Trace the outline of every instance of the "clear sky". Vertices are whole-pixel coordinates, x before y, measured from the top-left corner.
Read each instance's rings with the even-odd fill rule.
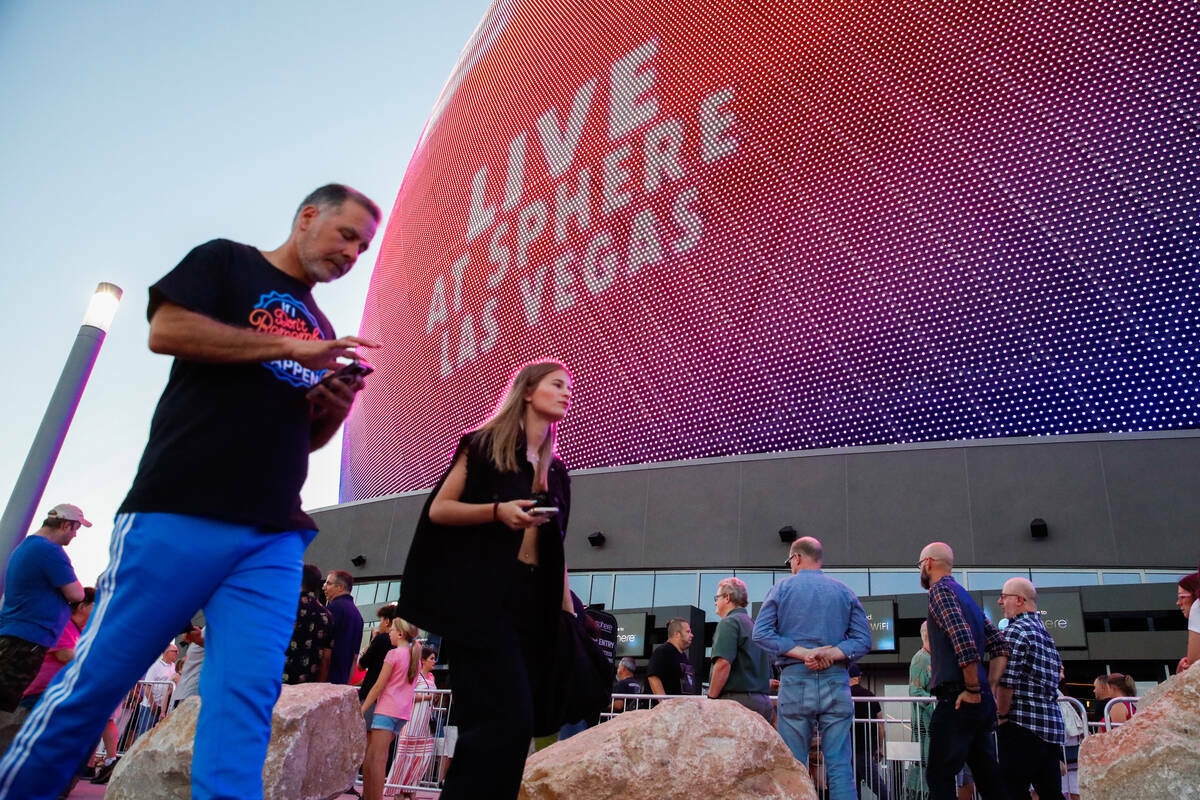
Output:
[[[9,353],[9,387],[0,418],[0,501],[6,503],[96,283],[108,280],[126,291],[38,511],[60,502],[77,503],[94,523],[67,548],[82,582],[92,585],[106,564],[111,520],[134,474],[171,360],[147,351],[146,289],[195,245],[220,236],[272,249],[284,240],[298,201],[314,187],[332,181],[349,183],[375,199],[387,216],[430,110],[460,52],[490,3],[485,0],[443,0],[437,3],[371,0],[348,5],[302,0],[245,3],[220,0],[198,5],[114,1],[104,3],[0,2],[0,237],[5,258],[0,327]],[[375,242],[347,278],[317,288],[314,296],[340,333],[356,333],[383,226]],[[309,510],[337,503],[340,435],[312,458],[302,500]]]

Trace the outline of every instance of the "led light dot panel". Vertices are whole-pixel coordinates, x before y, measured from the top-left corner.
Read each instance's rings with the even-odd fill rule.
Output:
[[[560,429],[560,452],[572,469],[811,448],[1018,436],[1173,429],[1197,427],[1197,5],[1190,3],[1025,2],[582,2],[534,0],[494,4],[465,49],[432,114],[401,185],[373,276],[360,332],[386,344],[348,423],[343,455],[343,501],[432,486],[460,434],[488,416],[517,366],[551,356],[569,365],[575,382],[572,410]]]

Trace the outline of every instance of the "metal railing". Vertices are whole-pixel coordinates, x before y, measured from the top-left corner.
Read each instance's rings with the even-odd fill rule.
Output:
[[[898,800],[902,798],[928,798],[924,772],[928,754],[928,716],[936,699],[931,697],[880,697],[855,698],[855,714],[852,726],[854,770],[856,784],[863,799]],[[403,729],[397,740],[397,753],[385,785],[385,797],[401,792],[436,795],[452,752],[454,732],[445,725],[452,697],[449,690],[437,690],[425,724],[415,725],[406,739]],[[602,722],[629,711],[650,709],[660,701],[679,698],[697,699],[691,695],[613,694],[608,710],[601,714]],[[809,770],[819,797],[828,797],[824,757],[820,747],[819,734],[815,734],[809,757]],[[1072,705],[1082,720],[1086,721],[1086,709],[1077,699],[1065,697],[1058,702]],[[1070,767],[1074,763],[1072,744],[1069,740],[1063,749],[1063,762]],[[880,703],[880,718],[867,718],[868,703]],[[1088,735],[1086,725],[1079,742]],[[414,710],[413,721],[419,721],[418,712]],[[921,713],[922,706],[930,708],[928,712]],[[865,756],[870,762],[859,762]]]
[[[855,713],[852,725],[854,772],[861,797],[882,800],[928,797],[923,774],[928,755],[928,720],[921,707],[936,703],[935,697],[893,697],[854,697]],[[451,690],[431,689],[417,692],[410,718],[396,738],[395,755],[391,759],[383,792],[387,798],[403,792],[437,795],[454,750],[457,731],[447,724],[452,703]],[[170,713],[173,681],[139,681],[111,716],[117,732],[116,755],[124,755],[136,740]],[[696,695],[613,694],[609,709],[600,715],[602,722],[625,712],[652,708],[660,701],[679,698],[696,699]],[[1103,723],[1086,723],[1086,710],[1081,702],[1065,696],[1058,702],[1071,704],[1086,724],[1080,741],[1100,726],[1117,727],[1123,723],[1111,721],[1111,708],[1122,702],[1134,703],[1141,698],[1114,698],[1105,706]],[[819,734],[815,734],[809,757],[809,770],[819,797],[827,797],[828,790]],[[876,719],[866,716],[869,703],[880,703],[881,713]],[[1066,755],[1073,742],[1067,741],[1063,759],[1068,765],[1074,761]],[[858,763],[864,755],[871,763]],[[106,750],[102,742],[99,752]]]
[[[176,684],[172,681],[138,681],[110,717],[110,721],[115,724],[116,736],[115,756],[123,756],[138,738],[152,728],[171,711],[171,697]],[[107,746],[102,739],[98,752],[104,751]]]
[[[440,783],[452,757],[457,731],[447,723],[452,702],[452,691],[443,689],[421,690],[416,692],[410,717],[396,737],[395,750],[384,785],[384,797],[392,797],[399,793],[440,794]]]

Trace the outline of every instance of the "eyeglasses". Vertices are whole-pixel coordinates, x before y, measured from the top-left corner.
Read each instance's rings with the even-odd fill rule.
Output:
[[[1009,594],[1001,593],[998,598],[999,602],[1003,603],[1006,598],[1024,599],[1023,597],[1017,594]]]
[[[726,597],[727,595],[723,593],[719,593],[713,597],[713,601],[715,602],[719,601],[722,597]]]
[[[790,554],[783,564],[790,567],[793,558],[797,558],[801,554],[796,553]]]

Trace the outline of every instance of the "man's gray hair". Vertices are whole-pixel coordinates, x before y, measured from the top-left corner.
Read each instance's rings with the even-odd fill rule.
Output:
[[[740,607],[746,607],[748,604],[748,592],[746,584],[740,579],[736,577],[730,577],[721,580],[718,584],[717,590],[718,594],[725,594],[734,605]]]
[[[619,662],[619,667],[623,668],[632,673],[636,671],[636,663],[632,657],[622,657]]]
[[[816,539],[812,537],[801,537],[792,543],[790,549],[790,555],[800,555],[818,563],[823,563],[823,549],[821,543]]]
[[[319,187],[303,199],[294,216],[293,224],[305,206],[314,206],[320,209],[331,208],[339,208],[348,200],[352,200],[369,212],[377,223],[381,220],[381,212],[378,206],[364,194],[344,184],[332,183]]]
[[[342,570],[332,570],[326,576],[327,580],[331,579],[348,592],[353,588],[354,582],[353,576],[349,572]]]

